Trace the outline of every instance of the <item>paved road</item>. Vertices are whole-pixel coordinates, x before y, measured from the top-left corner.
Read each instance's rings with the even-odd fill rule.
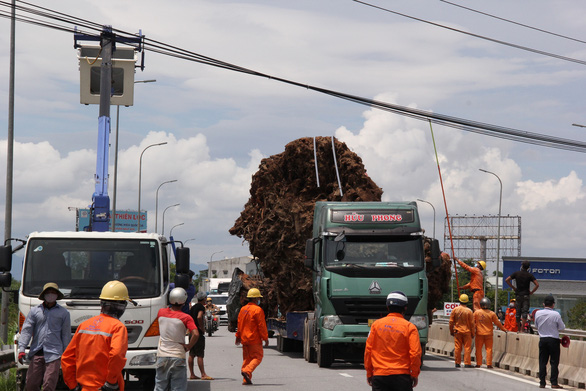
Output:
[[[206,372],[217,380],[207,382],[201,381],[190,381],[189,390],[231,391],[243,388],[259,388],[263,390],[306,391],[318,390],[323,391],[370,390],[366,383],[363,365],[341,362],[337,362],[327,369],[309,363],[304,360],[301,352],[279,353],[276,349],[276,339],[270,339],[270,346],[266,348],[264,360],[254,373],[252,387],[241,386],[242,379],[240,373],[242,350],[234,345],[234,334],[227,331],[226,326],[221,326],[219,332],[206,339]],[[455,391],[508,390],[521,391],[538,390],[538,380],[533,378],[497,369],[456,369],[452,360],[439,356],[427,355],[416,391]],[[565,389],[576,390],[566,385]]]

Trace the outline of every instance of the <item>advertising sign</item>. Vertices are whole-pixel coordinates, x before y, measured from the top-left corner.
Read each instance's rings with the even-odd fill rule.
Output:
[[[444,315],[446,316],[450,316],[453,309],[459,306],[461,304],[458,302],[454,302],[456,303],[450,302],[445,302],[444,305]]]
[[[533,260],[529,258],[524,258],[530,262],[530,267],[528,271],[534,275],[537,280],[551,280],[574,281],[586,281],[586,262],[581,262],[577,260],[568,261],[551,259],[545,259]],[[503,274],[505,279],[514,272],[520,270],[523,259],[519,259],[512,260],[503,258],[504,264]]]
[[[115,228],[115,232],[137,232],[138,220],[138,212],[126,210],[124,211],[116,211]],[[78,214],[77,231],[85,231],[89,229],[90,225],[90,210],[79,208],[77,216]],[[147,211],[143,211],[141,214],[140,228],[140,232],[146,232],[147,228]],[[109,228],[111,231],[112,223],[112,219],[111,217]]]

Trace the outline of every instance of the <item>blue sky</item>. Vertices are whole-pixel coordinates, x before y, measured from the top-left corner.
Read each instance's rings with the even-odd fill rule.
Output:
[[[586,124],[586,66],[500,45],[378,10],[349,0],[251,1],[206,1],[140,2],[55,0],[38,4],[132,33],[140,29],[149,38],[286,79],[356,95],[459,117],[548,135],[586,141],[586,130],[570,124]],[[142,207],[149,211],[149,230],[154,230],[155,190],[164,180],[179,179],[159,190],[159,210],[178,202],[181,206],[166,213],[166,228],[184,222],[173,233],[178,239],[191,239],[192,263],[205,263],[214,252],[223,251],[213,258],[248,255],[246,243],[227,234],[248,198],[250,180],[262,158],[282,152],[286,143],[303,136],[336,136],[362,157],[369,174],[384,191],[383,200],[428,200],[436,206],[438,232],[445,216],[429,125],[275,81],[237,73],[147,52],[145,71],[136,73],[136,80],[157,79],[156,83],[136,84],[134,107],[121,107],[117,209],[137,209],[139,155],[149,144],[166,141],[168,145],[151,149],[143,156]],[[96,156],[98,107],[80,105],[78,64],[71,34],[18,23],[16,50],[15,166],[13,236],[23,237],[30,231],[74,229],[74,215],[67,207],[86,207],[91,201]],[[479,167],[497,173],[503,182],[502,214],[522,216],[522,255],[533,256],[581,257],[583,237],[580,228],[586,217],[584,179],[586,175],[585,154],[522,144],[437,126],[434,130],[450,215],[498,214],[499,185],[495,177],[478,171]],[[500,21],[435,0],[396,2],[372,0],[372,4],[459,29],[580,60],[586,60],[586,45]],[[469,0],[465,6],[571,37],[585,37],[586,3],[568,1],[488,2]],[[4,200],[8,83],[9,20],[0,19],[0,105],[0,176],[2,205]],[[420,205],[420,212],[429,233],[433,224],[431,207]]]

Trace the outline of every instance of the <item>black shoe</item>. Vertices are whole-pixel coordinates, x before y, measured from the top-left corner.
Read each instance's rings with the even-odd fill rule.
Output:
[[[246,373],[242,371],[241,374],[243,377],[247,385],[251,385],[252,383],[252,382],[250,377],[251,376]]]
[[[563,389],[563,387],[559,385],[552,385],[551,388],[554,389]]]
[[[539,388],[545,388],[546,387],[545,384],[540,384]]]
[[[465,365],[465,368],[474,368],[474,366],[472,365]]]
[[[456,369],[457,368],[460,368],[462,366],[459,364],[455,364]]]

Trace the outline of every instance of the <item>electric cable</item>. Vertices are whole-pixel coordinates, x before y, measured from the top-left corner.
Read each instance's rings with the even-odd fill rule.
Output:
[[[541,146],[579,152],[586,152],[586,142],[556,137],[469,120],[375,100],[310,85],[267,74],[223,61],[206,56],[155,40],[143,38],[143,48],[152,52],[219,68],[247,74],[281,82],[335,97],[377,109],[386,111],[407,117],[432,122],[436,124],[488,136]],[[48,19],[54,19],[59,20],[63,23],[83,23],[84,27],[90,30],[100,30],[93,36],[100,37],[102,25],[61,13],[54,16],[46,9],[38,12]],[[44,22],[31,17],[25,17],[18,15],[17,20],[24,22],[68,32],[81,32],[74,28],[70,28],[54,23]],[[129,33],[119,30],[111,29],[118,34],[124,34],[130,37],[137,38],[137,34]],[[0,17],[9,17],[6,13],[0,12]],[[0,5],[11,5],[5,1],[0,1]],[[28,10],[29,7],[20,6],[20,10]],[[365,5],[369,4],[354,0]],[[139,45],[128,45],[136,47]]]
[[[503,45],[522,50],[570,62],[576,63],[582,65],[586,65],[586,61],[577,59],[548,52],[504,41],[473,33],[447,26],[419,18],[395,11],[379,6],[359,0],[351,0],[357,3],[397,15],[421,22],[456,32]]]
[[[527,28],[547,34],[574,41],[577,42],[586,44],[586,41],[560,34],[528,25],[504,18],[491,14],[477,10],[461,5],[445,0],[439,0],[442,2],[458,7],[493,18],[507,22],[513,24]]]

